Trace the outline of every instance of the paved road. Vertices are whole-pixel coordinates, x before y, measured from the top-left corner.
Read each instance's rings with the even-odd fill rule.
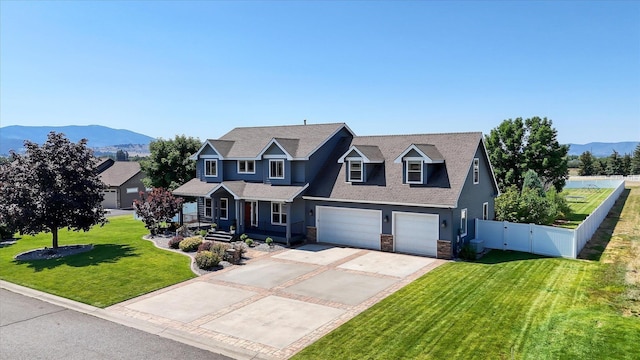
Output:
[[[225,360],[232,359],[227,357],[128,327],[19,294],[0,288],[0,359],[63,359],[67,360],[82,359],[150,359],[158,360],[167,359],[202,359]]]

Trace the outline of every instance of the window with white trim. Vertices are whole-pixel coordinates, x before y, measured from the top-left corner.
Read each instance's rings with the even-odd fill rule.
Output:
[[[269,160],[269,178],[272,179],[284,179],[284,160],[282,159],[271,159],[273,160]]]
[[[138,193],[138,188],[136,187],[132,187],[134,188],[126,188],[126,193],[129,194],[134,193]]]
[[[228,220],[228,198],[221,198],[220,201],[220,219],[224,220]]]
[[[238,168],[237,172],[240,174],[255,174],[255,161],[253,160],[238,160]]]
[[[210,177],[217,177],[217,160],[215,159],[204,159],[205,176]]]
[[[362,182],[363,180],[363,168],[362,161],[358,160],[349,160],[348,163],[349,168],[348,175],[348,181],[351,182]]]
[[[461,210],[460,227],[460,236],[466,236],[467,234],[467,210],[466,208]]]
[[[272,224],[279,225],[285,225],[287,221],[286,216],[286,212],[284,208],[284,204],[282,203],[276,202],[272,202],[271,204],[271,208]]]
[[[406,163],[406,182],[412,184],[423,184],[423,177],[422,179],[423,171],[422,167],[423,165],[423,161],[409,160]]]
[[[204,213],[205,217],[211,218],[213,214],[212,209],[213,211],[213,202],[211,198],[205,198],[204,201]]]
[[[473,163],[473,182],[474,184],[478,184],[479,182],[479,160],[478,158],[474,158]]]
[[[489,209],[488,202],[484,202],[486,203],[483,203],[482,212],[482,219],[484,220],[488,220],[489,216]]]

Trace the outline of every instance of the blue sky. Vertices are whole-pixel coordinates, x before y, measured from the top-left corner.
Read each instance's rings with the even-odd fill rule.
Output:
[[[34,2],[2,0],[0,11],[0,125],[73,125],[96,124],[136,131],[155,137],[172,138],[176,134],[215,139],[235,127],[311,123],[346,122],[358,135],[474,131],[488,132],[506,118],[541,116],[552,119],[561,143],[640,141],[640,2],[604,1],[397,2],[260,2],[166,1]]]

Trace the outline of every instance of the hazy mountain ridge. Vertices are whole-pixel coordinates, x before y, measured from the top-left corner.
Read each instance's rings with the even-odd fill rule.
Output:
[[[585,144],[568,144],[570,147],[568,154],[571,155],[580,155],[589,150],[595,157],[603,157],[610,156],[615,149],[620,155],[628,154],[633,155],[635,149],[639,142],[637,141],[629,141],[627,142],[617,142],[613,143],[601,142],[593,142]]]
[[[70,141],[76,142],[83,138],[88,140],[88,146],[98,151],[107,152],[121,150],[136,149],[136,154],[148,153],[148,144],[155,139],[149,136],[124,129],[115,129],[104,126],[97,125],[77,126],[79,125],[63,126],[27,126],[13,125],[0,128],[0,155],[7,155],[12,149],[18,152],[22,152],[24,140],[28,140],[40,144],[45,142],[48,134],[52,131],[64,133]]]

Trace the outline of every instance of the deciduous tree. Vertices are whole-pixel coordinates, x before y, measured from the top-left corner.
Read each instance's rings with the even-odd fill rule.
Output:
[[[76,231],[88,231],[92,226],[106,222],[102,205],[104,186],[96,170],[94,152],[86,146],[87,139],[72,144],[62,133],[51,132],[42,147],[27,140],[24,144],[26,151],[23,156],[12,151],[10,163],[3,164],[0,172],[0,223],[8,224],[23,234],[35,234],[43,231],[52,233],[52,248],[58,248],[58,229],[65,228]]]
[[[151,154],[148,158],[141,161],[141,168],[145,173],[147,177],[142,180],[146,187],[159,187],[172,190],[185,183],[195,177],[196,173],[196,165],[194,160],[188,158],[201,147],[201,142],[196,138],[176,135],[175,139],[166,140],[162,139],[150,142],[150,150]]]
[[[156,234],[161,223],[170,221],[180,210],[184,199],[175,197],[171,192],[162,188],[155,188],[147,194],[140,192],[140,199],[136,199],[133,204],[136,214],[142,219],[152,235]]]
[[[485,138],[490,159],[494,169],[499,187],[503,191],[514,184],[518,189],[522,187],[524,173],[528,170],[534,170],[540,177],[546,189],[553,185],[559,192],[563,188],[568,175],[567,157],[568,145],[560,145],[557,139],[557,132],[552,126],[552,121],[546,118],[534,117],[524,120],[520,118],[504,120],[498,127],[492,130]]]

